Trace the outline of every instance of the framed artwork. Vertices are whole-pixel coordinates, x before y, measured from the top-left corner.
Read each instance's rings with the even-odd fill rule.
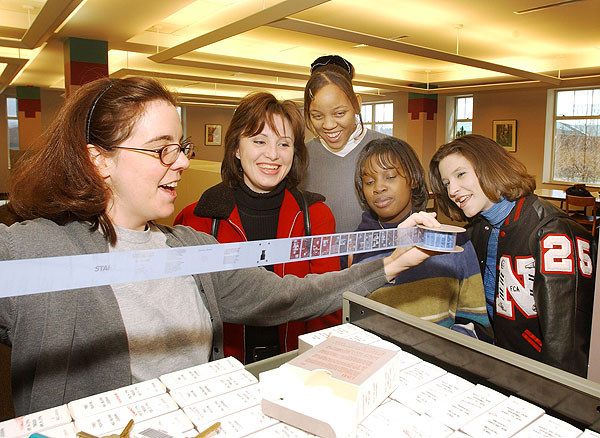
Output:
[[[495,120],[493,122],[492,139],[503,147],[510,152],[516,152],[516,136],[517,124],[516,120]]]
[[[222,125],[214,124],[205,124],[205,145],[212,145],[217,146],[221,145],[221,139]]]

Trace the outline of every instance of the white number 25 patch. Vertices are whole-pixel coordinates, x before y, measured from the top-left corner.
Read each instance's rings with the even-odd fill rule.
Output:
[[[541,244],[542,250],[542,260],[541,273],[547,273],[574,274],[574,262],[573,245],[570,239],[564,234],[548,234],[542,238]],[[593,264],[590,255],[590,242],[581,238],[577,237],[576,244],[578,267],[582,275],[586,277],[591,277],[593,270]]]

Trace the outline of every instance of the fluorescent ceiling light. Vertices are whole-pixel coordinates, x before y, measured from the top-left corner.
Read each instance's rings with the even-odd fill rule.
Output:
[[[88,0],[83,0],[69,15],[57,28],[54,32],[55,34],[59,32],[72,18],[72,17],[76,15],[82,7],[86,4]]]

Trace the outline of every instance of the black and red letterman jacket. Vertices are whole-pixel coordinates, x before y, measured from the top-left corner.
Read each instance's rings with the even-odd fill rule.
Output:
[[[597,246],[589,232],[552,204],[532,194],[517,200],[513,209],[500,228],[497,257],[497,271],[493,327],[497,345],[520,354],[585,377],[587,372],[594,291]],[[482,275],[485,267],[488,241],[492,227],[480,213],[471,220],[468,226],[470,237],[477,253]]]

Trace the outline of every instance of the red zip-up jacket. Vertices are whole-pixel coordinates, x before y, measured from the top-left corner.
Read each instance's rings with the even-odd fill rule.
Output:
[[[220,243],[247,241],[235,201],[234,190],[220,183],[205,191],[198,202],[185,207],[176,217],[174,224],[186,225],[203,232],[210,234],[214,217],[220,219],[217,238]],[[341,324],[341,310],[309,321],[293,321],[279,326],[281,353],[297,349],[299,335],[335,325]],[[279,215],[277,238],[301,237],[305,235],[303,214],[293,192],[286,188]],[[330,234],[335,233],[335,220],[331,211],[324,203],[325,198],[321,195],[310,192],[302,191],[309,207],[311,230],[311,235]],[[310,273],[321,273],[340,270],[339,257],[332,257],[274,265],[274,272],[280,276],[290,274],[303,277]],[[243,363],[245,362],[244,325],[224,323],[224,356],[234,356]]]

